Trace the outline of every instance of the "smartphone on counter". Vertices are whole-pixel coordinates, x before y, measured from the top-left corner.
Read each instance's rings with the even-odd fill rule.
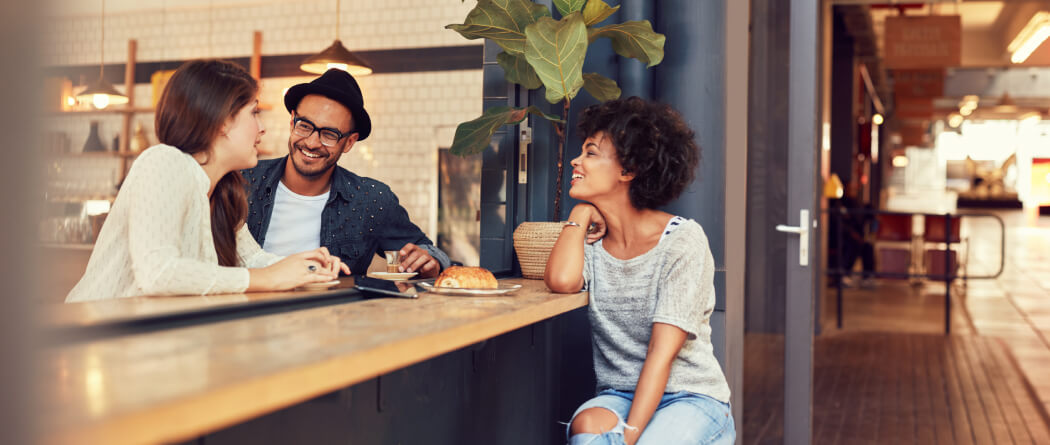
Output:
[[[387,280],[373,278],[365,276],[356,276],[354,279],[354,288],[362,292],[368,297],[386,297],[409,298],[418,298],[418,293],[415,285],[407,282],[398,282]]]

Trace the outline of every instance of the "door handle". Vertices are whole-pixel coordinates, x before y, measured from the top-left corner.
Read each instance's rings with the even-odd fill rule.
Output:
[[[799,234],[805,233],[807,231],[805,227],[794,226],[790,226],[782,224],[776,225],[776,230],[781,232]]]
[[[800,209],[800,221],[799,226],[790,226],[783,224],[776,225],[776,230],[780,232],[799,234],[799,266],[808,266],[809,228],[809,213],[808,209]]]

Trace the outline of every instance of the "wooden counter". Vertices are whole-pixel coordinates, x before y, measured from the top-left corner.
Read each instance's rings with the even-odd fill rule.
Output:
[[[523,284],[523,288],[510,296],[484,297],[457,297],[424,293],[416,300],[388,298],[367,300],[84,342],[45,349],[40,367],[42,399],[39,418],[46,443],[147,443],[187,440],[422,361],[587,305],[587,294],[551,294],[541,281],[513,279],[502,281]]]
[[[49,328],[74,328],[97,327],[160,318],[223,310],[232,310],[269,304],[285,303],[322,298],[328,295],[352,293],[353,280],[348,277],[343,277],[340,284],[326,290],[301,290],[286,292],[259,292],[239,294],[223,294],[204,296],[147,296],[60,304],[47,307],[41,314],[40,325]]]

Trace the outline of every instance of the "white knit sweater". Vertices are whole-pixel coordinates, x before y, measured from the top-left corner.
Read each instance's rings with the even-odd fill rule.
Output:
[[[237,248],[242,267],[220,267],[212,238],[208,192],[210,181],[203,169],[193,157],[172,146],[156,145],[143,152],[134,163],[119,193],[100,233],[83,277],[67,296],[66,302],[72,302],[149,295],[196,295],[243,292],[249,285],[249,267],[267,267],[283,258],[263,251],[243,224],[237,235]]]

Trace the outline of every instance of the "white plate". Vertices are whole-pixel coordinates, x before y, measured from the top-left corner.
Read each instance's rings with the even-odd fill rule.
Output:
[[[324,282],[310,283],[302,285],[301,288],[310,290],[327,289],[340,283],[340,280],[336,279],[331,281]]]
[[[432,286],[433,284],[425,282],[416,283],[421,286],[425,291],[449,295],[464,295],[473,296],[496,295],[502,295],[512,293],[521,288],[522,284],[500,284],[498,288],[494,289],[449,288]]]
[[[401,281],[410,279],[418,274],[418,272],[392,273],[390,272],[369,272],[366,276],[373,278],[389,280],[397,281]]]

